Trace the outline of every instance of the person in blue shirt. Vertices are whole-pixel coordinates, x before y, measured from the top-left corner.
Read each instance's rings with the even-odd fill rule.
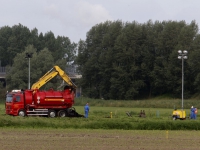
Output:
[[[89,111],[90,107],[89,109],[89,104],[87,102],[86,105],[84,107],[85,114],[85,118],[88,118]]]

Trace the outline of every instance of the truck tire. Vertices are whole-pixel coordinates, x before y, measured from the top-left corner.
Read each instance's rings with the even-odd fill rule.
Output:
[[[58,117],[66,117],[66,111],[64,110],[60,110],[58,113]]]
[[[56,117],[56,111],[52,109],[51,108],[48,112],[48,116],[52,118]]]
[[[18,116],[25,117],[26,115],[25,111],[23,110],[19,110],[18,115]]]

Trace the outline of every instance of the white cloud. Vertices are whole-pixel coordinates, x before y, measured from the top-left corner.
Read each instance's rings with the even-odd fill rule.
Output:
[[[77,42],[81,39],[85,39],[87,32],[95,25],[106,21],[121,20],[124,22],[129,22],[136,21],[140,23],[146,22],[150,19],[153,21],[157,20],[161,21],[166,20],[178,20],[176,21],[185,20],[188,24],[192,20],[196,20],[197,23],[200,23],[199,15],[200,11],[199,7],[200,5],[200,0],[165,0],[167,1],[159,0],[14,0],[0,0],[0,27],[8,25],[8,26],[12,26],[20,23],[30,29],[37,28],[39,32],[45,33],[49,31],[53,32],[55,36],[59,35],[68,37],[72,41]]]
[[[48,16],[49,16],[54,19],[58,18],[59,17],[59,13],[56,5],[55,4],[51,4],[47,6],[45,6],[44,11],[44,13]]]
[[[98,4],[94,4],[84,1],[71,2],[67,3],[68,2],[63,2],[62,4],[58,3],[53,3],[50,1],[44,6],[43,7],[43,12],[46,17],[45,20],[47,22],[52,22],[46,26],[46,29],[52,28],[55,30],[50,30],[56,35],[65,36],[69,37],[72,41],[78,42],[80,38],[81,39],[85,39],[86,33],[87,32],[91,29],[91,27],[99,23],[104,22],[108,20],[111,20],[112,18],[109,14],[109,13],[102,5]]]
[[[98,4],[92,4],[85,1],[80,1],[76,6],[75,15],[76,19],[81,25],[86,27],[90,27],[98,23],[108,21],[106,20],[111,20],[112,18],[109,14],[109,13],[102,5]]]
[[[76,3],[65,3],[64,6],[63,6],[56,4],[51,3],[47,4],[48,5],[44,7],[44,11],[45,15],[49,17],[50,19],[54,19],[59,22],[63,24],[62,25],[67,27],[72,25],[77,27],[86,28],[91,27],[96,24],[102,22],[109,20],[113,19],[112,18],[109,14],[109,13],[102,5],[98,4],[92,4],[85,1],[79,1]]]

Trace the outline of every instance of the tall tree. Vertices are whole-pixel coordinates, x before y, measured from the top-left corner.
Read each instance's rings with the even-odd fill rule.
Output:
[[[174,97],[178,97],[181,90],[180,84],[181,82],[181,69],[179,61],[177,59],[177,49],[187,49],[190,53],[192,47],[199,47],[194,42],[198,43],[197,33],[199,29],[193,20],[190,24],[186,24],[185,21],[165,21],[161,22],[157,21],[154,23],[150,20],[144,24],[139,24],[136,22],[122,24],[120,21],[102,23],[92,27],[90,31],[87,34],[86,41],[81,43],[81,51],[78,55],[77,62],[83,76],[82,85],[84,89],[84,93],[90,97],[110,99],[136,99],[144,97],[156,96],[163,94],[169,94]],[[185,84],[187,85],[186,92],[185,90],[187,96],[192,95],[193,87],[198,85],[193,83],[195,80],[192,73],[193,67],[189,68],[186,60],[185,65],[185,75],[187,75]],[[194,75],[197,77],[196,83],[198,83],[198,72]],[[192,61],[190,62],[190,66],[193,66]],[[197,51],[193,52],[198,55]]]
[[[83,76],[84,81],[82,86],[84,90],[84,93],[91,97],[108,99],[109,97],[110,80],[110,76],[112,71],[108,68],[112,68],[112,59],[114,54],[113,51],[115,40],[116,42],[117,35],[119,35],[122,28],[122,22],[120,21],[112,22],[108,21],[95,26],[87,33],[87,38],[85,42],[86,43],[80,43],[79,50],[81,49],[81,51],[79,51],[78,60],[78,65],[83,66],[81,70],[81,72]],[[84,61],[80,59],[84,57]]]
[[[11,60],[9,60],[10,56],[9,52],[7,50],[8,45],[9,47],[8,42],[10,36],[11,38],[12,33],[12,29],[10,27],[6,26],[1,28],[0,29],[0,56],[1,64],[2,66],[6,66]]]
[[[48,71],[54,66],[54,60],[52,55],[50,51],[47,50],[49,49],[44,49],[37,53],[36,49],[31,45],[28,45],[23,53],[18,53],[16,57],[14,59],[14,63],[12,67],[7,68],[8,70],[6,78],[7,83],[8,87],[7,87],[9,90],[14,89],[27,89],[28,81],[28,70],[29,68],[27,59],[25,59],[26,53],[32,53],[32,57],[30,60],[30,65],[31,75],[30,77],[31,81],[31,85],[37,81]],[[50,82],[40,89],[42,89],[51,87],[55,88],[59,85],[57,84],[53,85],[53,79],[52,82]]]
[[[77,44],[73,43],[71,43],[70,39],[66,37],[60,36],[58,36],[56,40],[55,48],[56,46],[56,48],[52,54],[54,55],[54,59],[57,60],[61,58],[65,58],[66,60],[66,64],[72,64],[75,60],[75,56],[77,52]]]

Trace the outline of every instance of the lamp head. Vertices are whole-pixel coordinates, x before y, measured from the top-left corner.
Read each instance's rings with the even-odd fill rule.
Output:
[[[186,50],[184,50],[183,53],[186,54],[189,52]]]
[[[182,59],[182,56],[178,56],[178,59]]]
[[[187,59],[188,57],[187,56],[183,56],[183,59]]]
[[[178,50],[178,53],[181,54],[182,54],[182,50]]]

